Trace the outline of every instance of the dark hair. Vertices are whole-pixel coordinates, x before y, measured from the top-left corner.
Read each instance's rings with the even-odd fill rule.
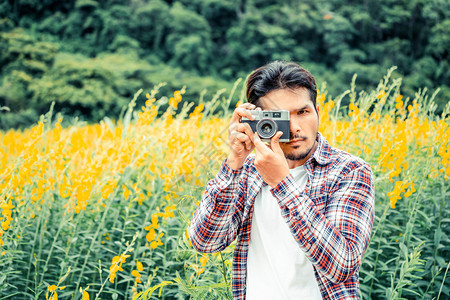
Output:
[[[247,82],[247,101],[258,106],[258,101],[260,97],[262,97],[273,90],[289,88],[306,88],[309,92],[311,101],[312,101],[316,109],[316,101],[317,91],[314,77],[306,70],[297,64],[292,62],[278,61],[274,61],[253,71],[249,76]]]

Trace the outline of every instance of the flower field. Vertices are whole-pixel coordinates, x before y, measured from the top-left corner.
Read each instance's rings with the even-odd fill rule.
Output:
[[[138,92],[117,123],[108,119],[89,125],[79,122],[63,127],[61,118],[49,112],[38,124],[28,130],[0,132],[0,299],[231,299],[231,268],[232,246],[222,253],[208,254],[197,253],[190,245],[187,230],[190,218],[201,196],[203,187],[213,176],[228,153],[228,124],[233,100],[239,98],[233,90],[227,98],[219,94],[207,101],[201,99],[197,106],[182,101],[183,89],[162,97],[156,88],[146,94],[146,102],[141,108],[136,105]],[[348,92],[334,99],[321,90],[318,96],[320,111],[320,130],[332,145],[362,157],[371,165],[375,177],[376,215],[371,241],[360,271],[361,299],[444,299],[449,297],[450,223],[449,185],[450,167],[450,105],[440,117],[434,114],[433,96],[425,91],[417,92],[415,99],[404,99],[401,94],[401,79],[391,79],[389,72],[372,91],[356,93],[353,83]],[[350,105],[342,105],[343,99],[349,99]]]

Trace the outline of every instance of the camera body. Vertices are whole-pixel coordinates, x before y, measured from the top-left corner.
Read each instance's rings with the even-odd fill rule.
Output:
[[[278,142],[290,142],[290,115],[289,111],[285,110],[269,111],[251,110],[251,112],[255,118],[253,121],[245,117],[242,117],[241,122],[244,123],[248,123],[253,131],[258,133],[262,141],[267,142],[274,136],[277,131],[282,131],[283,133]]]

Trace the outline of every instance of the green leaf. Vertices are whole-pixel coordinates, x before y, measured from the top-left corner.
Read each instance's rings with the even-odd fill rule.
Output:
[[[445,268],[447,265],[447,264],[444,259],[445,258],[443,258],[439,256],[437,256],[436,259],[436,261],[441,268]]]
[[[437,228],[434,235],[434,242],[435,248],[438,248],[439,245],[442,237],[442,232],[441,228]]]

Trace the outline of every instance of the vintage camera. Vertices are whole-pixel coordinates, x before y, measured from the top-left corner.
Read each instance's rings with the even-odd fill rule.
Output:
[[[255,120],[251,120],[245,117],[242,117],[241,123],[248,123],[253,131],[258,133],[262,141],[267,142],[274,136],[277,131],[282,131],[283,133],[278,142],[290,142],[290,115],[288,110],[269,111],[251,110],[251,113],[255,116]]]

